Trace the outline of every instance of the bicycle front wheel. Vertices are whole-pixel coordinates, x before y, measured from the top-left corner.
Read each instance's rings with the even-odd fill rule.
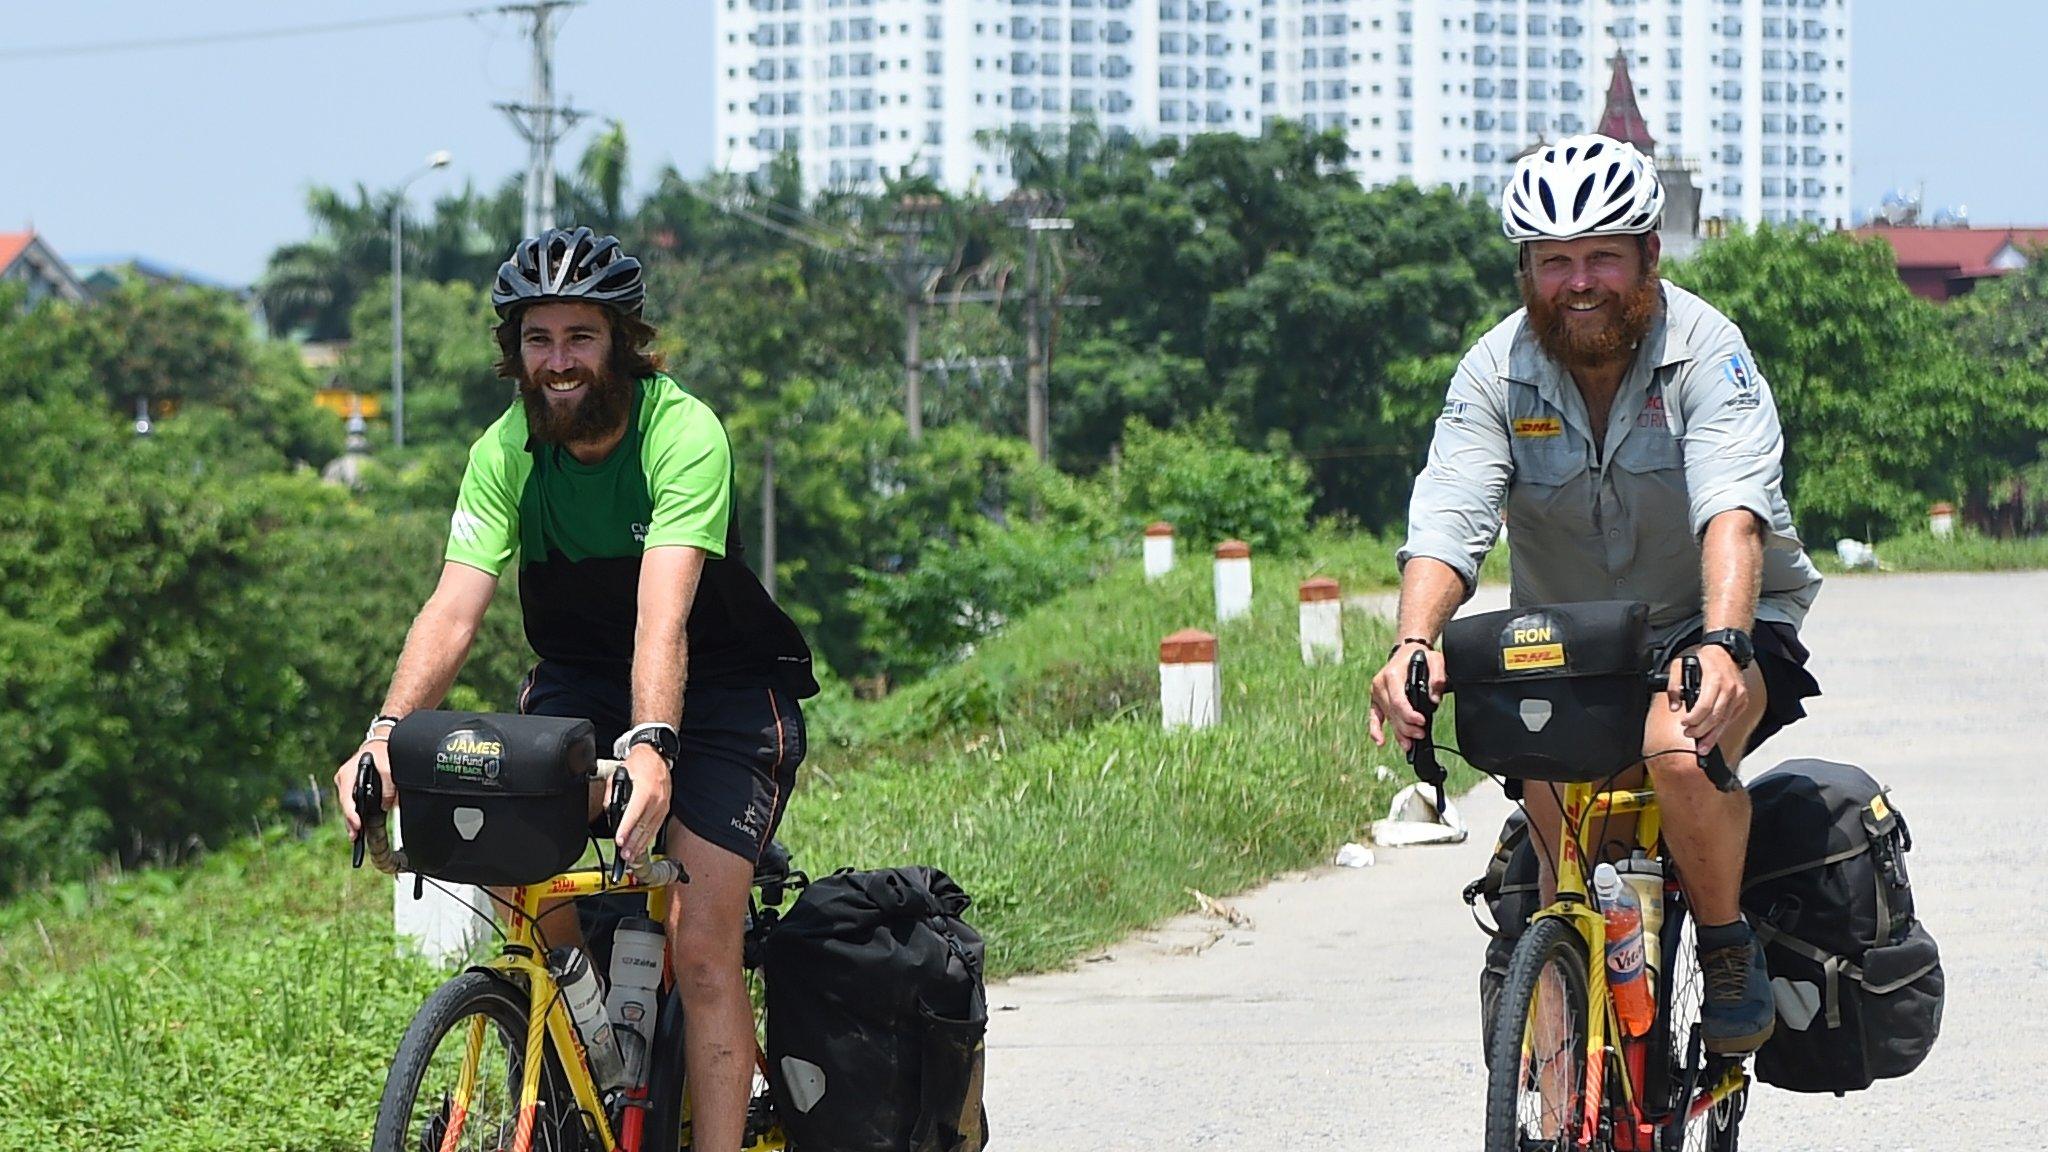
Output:
[[[1564,1151],[1585,1148],[1583,1126],[1588,1115],[1587,1094],[1600,1088],[1588,1085],[1587,1059],[1589,995],[1588,957],[1582,940],[1566,920],[1544,919],[1532,925],[1517,945],[1502,986],[1493,1035],[1489,1038],[1490,1066],[1485,1135],[1485,1152],[1522,1152],[1531,1146]]]
[[[429,997],[408,1028],[388,1075],[373,1135],[372,1152],[493,1152],[513,1146],[520,1123],[519,1098],[524,1069],[528,1012],[525,991],[491,973],[471,970],[450,980]],[[583,1120],[552,1061],[541,1076],[539,1097],[530,1123],[534,1152],[582,1152],[589,1145]]]

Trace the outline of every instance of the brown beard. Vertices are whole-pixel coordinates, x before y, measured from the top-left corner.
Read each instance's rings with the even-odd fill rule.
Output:
[[[620,430],[628,417],[635,395],[634,383],[608,372],[592,373],[580,370],[568,374],[543,373],[533,378],[522,374],[518,385],[530,433],[537,442],[566,446],[603,440]],[[587,388],[574,404],[567,407],[549,400],[545,384],[568,379],[580,380]]]
[[[1528,276],[1522,277],[1522,292],[1531,328],[1542,350],[1567,371],[1606,367],[1633,354],[1659,314],[1663,302],[1660,279],[1648,271],[1622,297],[1619,315],[1596,331],[1574,331],[1565,307],[1537,297]]]

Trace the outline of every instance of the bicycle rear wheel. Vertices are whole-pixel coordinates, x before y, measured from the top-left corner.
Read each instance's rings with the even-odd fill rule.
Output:
[[[1589,1088],[1587,1063],[1589,978],[1584,943],[1567,921],[1546,918],[1532,925],[1517,945],[1502,986],[1493,1034],[1489,1039],[1490,1065],[1484,1149],[1488,1152],[1524,1152],[1532,1146],[1559,1152],[1587,1147],[1580,1139]]]
[[[521,1120],[518,1107],[527,1032],[527,997],[524,991],[492,973],[470,970],[450,980],[430,995],[408,1028],[388,1074],[373,1135],[372,1152],[493,1152],[512,1147]],[[539,1098],[531,1121],[534,1152],[583,1152],[593,1144],[563,1078],[550,1060],[541,1077]]]
[[[1659,1022],[1665,1030],[1669,1062],[1665,1071],[1666,1110],[1673,1116],[1662,1134],[1661,1147],[1667,1152],[1737,1152],[1739,1123],[1746,1106],[1747,1086],[1696,1116],[1688,1114],[1691,1101],[1727,1068],[1727,1060],[1706,1054],[1698,1030],[1705,983],[1697,959],[1695,925],[1682,898],[1668,898],[1661,948],[1666,976],[1664,996],[1666,1010]]]

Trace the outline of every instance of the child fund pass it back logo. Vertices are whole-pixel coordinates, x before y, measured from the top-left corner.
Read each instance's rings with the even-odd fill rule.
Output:
[[[474,729],[462,729],[450,733],[440,741],[435,754],[435,771],[467,780],[496,784],[502,768],[503,744],[496,736]]]

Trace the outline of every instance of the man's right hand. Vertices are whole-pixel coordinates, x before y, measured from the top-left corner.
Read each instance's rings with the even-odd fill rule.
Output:
[[[354,791],[358,776],[358,763],[362,754],[367,751],[372,755],[381,777],[383,805],[386,812],[396,805],[396,790],[389,762],[387,741],[380,739],[365,742],[342,762],[335,775],[340,810],[352,838],[360,832],[361,821],[354,802]]]
[[[1397,646],[1372,683],[1372,700],[1369,724],[1371,737],[1376,745],[1384,746],[1387,723],[1391,719],[1395,740],[1404,752],[1425,735],[1426,718],[1409,704],[1406,694],[1407,669],[1415,652],[1424,652],[1427,657],[1431,700],[1440,702],[1447,682],[1442,654],[1411,641]]]

